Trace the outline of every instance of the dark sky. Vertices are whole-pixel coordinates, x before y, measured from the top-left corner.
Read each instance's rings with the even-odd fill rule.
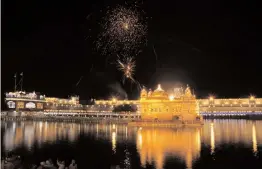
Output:
[[[143,2],[142,7],[148,18],[148,43],[136,58],[137,64],[135,79],[148,88],[154,88],[157,83],[161,82],[164,86],[169,87],[178,83],[188,84],[192,86],[199,97],[203,97],[213,94],[219,97],[246,97],[252,94],[262,97],[262,76],[261,57],[262,52],[259,22],[261,21],[258,5],[250,1],[243,3],[242,1],[194,0],[174,0],[170,1],[148,0]],[[35,90],[49,96],[66,97],[72,94],[78,94],[83,100],[92,97],[100,98],[107,97],[117,91],[122,93],[126,90],[131,98],[137,96],[137,91],[135,85],[131,86],[128,81],[125,85],[121,85],[121,74],[116,70],[115,65],[109,65],[105,68],[105,57],[95,50],[94,41],[100,29],[98,24],[105,12],[106,7],[124,3],[124,1],[104,1],[99,0],[79,1],[55,1],[47,0],[43,1],[27,0],[20,1],[6,0],[2,3],[2,92],[13,90],[15,73],[24,72],[24,90],[29,91]],[[151,46],[154,45],[158,56],[157,62]],[[74,87],[81,76],[83,77],[78,87]]]

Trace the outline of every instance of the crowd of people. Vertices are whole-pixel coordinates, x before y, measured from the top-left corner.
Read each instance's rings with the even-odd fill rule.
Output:
[[[1,164],[1,169],[76,169],[78,168],[75,160],[73,159],[69,165],[70,166],[66,166],[65,161],[61,161],[57,159],[56,163],[53,163],[52,159],[49,159],[45,161],[40,162],[40,164],[38,165],[33,165],[29,167],[25,167],[22,163],[20,156],[11,154],[13,155],[8,155],[6,158],[2,159]],[[110,169],[121,169],[119,165],[111,165]]]
[[[65,162],[66,161],[61,161],[57,160],[55,165],[51,159],[48,160],[44,161],[45,162],[40,162],[40,165],[38,167],[36,166],[31,167],[34,169],[77,169],[77,165],[75,160],[73,159],[68,167],[66,167]]]
[[[41,164],[39,165],[33,165],[30,167],[28,168],[33,169],[77,169],[77,165],[75,160],[74,159],[72,160],[71,161],[70,165],[68,166],[65,165],[65,161],[61,161],[57,160],[56,163],[52,163],[54,162],[50,159],[47,160],[39,163]],[[1,160],[1,169],[24,169],[28,167],[23,166],[22,161],[20,157],[21,156],[13,155],[8,155],[7,157]]]
[[[8,157],[7,157],[3,160],[1,160],[1,169],[10,169],[21,168],[22,166],[21,160],[20,156],[9,155]]]

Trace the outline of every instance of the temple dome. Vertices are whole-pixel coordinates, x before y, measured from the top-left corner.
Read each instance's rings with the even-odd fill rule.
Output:
[[[188,97],[192,97],[193,96],[191,92],[191,90],[188,84],[187,87],[185,91],[185,96]]]
[[[168,99],[168,94],[162,89],[160,84],[159,84],[157,89],[155,91],[154,89],[154,93],[153,91],[151,97],[157,97],[163,99]]]
[[[149,89],[148,96],[149,98],[152,94],[152,90],[150,89]]]
[[[147,92],[144,86],[142,90],[141,89],[140,97],[143,98],[147,97]]]

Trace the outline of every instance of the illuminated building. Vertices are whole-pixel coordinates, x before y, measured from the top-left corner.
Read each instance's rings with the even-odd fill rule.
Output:
[[[6,93],[6,98],[5,98],[8,108],[12,110],[28,110],[32,109],[40,111],[44,109],[45,99],[45,95],[41,95],[35,92],[28,93],[20,91],[16,91],[18,92],[12,92]]]
[[[30,111],[40,112],[52,110],[66,110],[64,109],[72,110],[74,106],[74,108],[80,110],[79,108],[83,106],[79,103],[79,97],[75,96],[70,97],[69,99],[65,99],[57,98],[47,97],[44,95],[40,95],[39,93],[33,92],[30,93],[19,91],[16,92],[12,92],[6,93],[6,96],[5,100],[7,105],[10,110],[14,110],[17,112],[21,112],[21,111],[25,112]]]
[[[157,89],[152,92],[147,93],[147,92],[144,88],[141,92],[140,99],[140,105],[141,119],[146,120],[163,120],[167,121],[176,120],[191,121],[198,120],[200,119],[198,109],[199,111],[197,101],[194,95],[193,96],[190,89],[188,85],[184,93],[180,95],[176,95],[176,98],[172,97],[168,97],[170,96],[161,88],[160,84],[159,84]]]
[[[250,114],[253,115],[257,115],[261,114],[262,116],[262,98],[256,98],[253,96],[248,97],[250,98],[241,98],[235,99],[237,98],[220,99],[215,98],[211,96],[207,99],[198,99],[199,109],[200,107],[200,113],[205,116],[226,116],[231,115],[229,116],[242,115],[246,115]]]
[[[116,115],[116,113],[112,113],[115,107],[123,105],[128,105],[137,111],[132,116],[141,117],[150,120],[170,120],[174,119],[187,120],[191,120],[198,117],[198,113],[203,116],[209,117],[210,116],[237,116],[258,115],[262,115],[262,98],[255,98],[253,95],[248,98],[240,98],[238,99],[234,98],[224,99],[216,98],[212,96],[207,99],[197,99],[191,92],[189,86],[184,92],[183,88],[175,88],[173,92],[168,94],[160,86],[154,91],[142,89],[139,100],[119,100],[115,98],[108,100],[94,100],[94,104],[90,105],[83,105],[79,103],[79,96],[74,96],[67,99],[50,97],[34,92],[29,93],[18,91],[6,93],[5,101],[11,113],[15,112],[16,115],[21,115],[25,114],[29,115],[33,113],[38,114],[44,112],[45,114],[54,115],[77,115],[83,117],[96,115],[97,116],[111,117],[112,115]]]
[[[78,105],[79,103],[79,97],[77,96],[72,96],[68,99],[64,99],[52,97],[46,97],[45,99],[46,103],[55,104],[63,104],[68,105],[66,104],[71,105]]]

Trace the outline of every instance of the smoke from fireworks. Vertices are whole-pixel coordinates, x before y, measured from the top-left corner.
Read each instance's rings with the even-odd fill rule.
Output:
[[[136,65],[135,66],[135,62],[132,57],[124,57],[124,59],[122,62],[119,58],[117,61],[118,65],[118,70],[122,71],[123,73],[123,84],[125,80],[125,79],[129,79],[134,82],[135,82],[134,78],[133,77]]]
[[[102,27],[103,29],[102,33],[98,36],[98,40],[96,42],[98,49],[101,49],[103,54],[109,54],[116,53],[124,55],[136,55],[138,52],[140,47],[145,44],[146,40],[147,28],[146,24],[139,12],[136,11],[136,9],[129,7],[118,6],[114,9],[108,11],[102,23]]]

